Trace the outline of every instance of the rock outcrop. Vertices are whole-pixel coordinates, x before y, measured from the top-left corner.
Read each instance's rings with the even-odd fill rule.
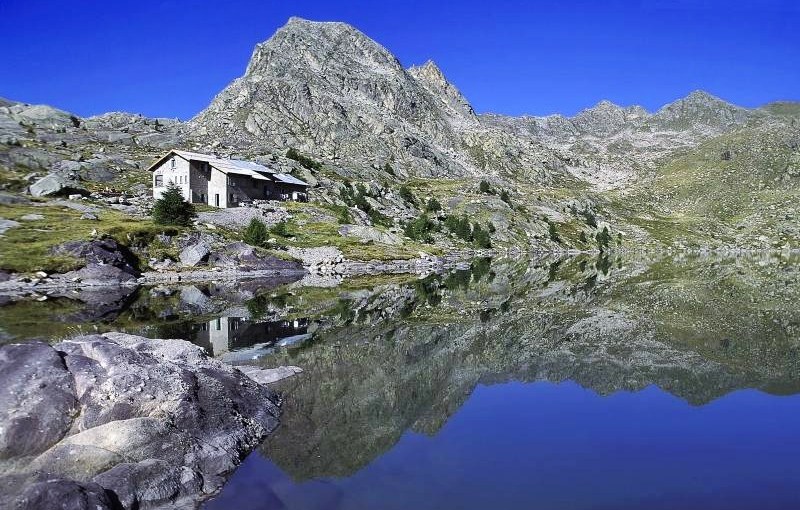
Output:
[[[252,378],[230,366],[206,356],[200,347],[181,340],[151,340],[131,335],[112,333],[79,337],[51,346],[39,342],[0,346],[0,424],[0,507],[16,509],[52,508],[89,509],[172,507],[192,507],[219,489],[240,460],[277,426],[279,411],[275,394],[253,379],[268,381],[294,374],[295,370],[262,373],[251,367]]]

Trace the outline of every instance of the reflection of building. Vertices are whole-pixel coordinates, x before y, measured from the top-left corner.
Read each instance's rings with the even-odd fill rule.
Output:
[[[308,318],[303,318],[291,320],[264,322],[255,322],[239,317],[220,317],[197,325],[198,329],[194,342],[205,348],[211,356],[219,357],[229,352],[252,348],[265,349],[274,346],[292,337],[307,334]]]

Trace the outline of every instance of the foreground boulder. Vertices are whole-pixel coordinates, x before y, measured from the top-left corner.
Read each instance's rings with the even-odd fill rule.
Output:
[[[51,346],[43,343],[13,344],[0,347],[0,458],[0,508],[24,509],[45,508],[84,509],[176,507],[192,507],[218,490],[243,457],[277,426],[279,410],[274,393],[253,379],[270,380],[270,374],[255,373],[252,378],[230,366],[207,357],[199,347],[181,340],[151,340],[126,334],[112,333],[79,337]]]

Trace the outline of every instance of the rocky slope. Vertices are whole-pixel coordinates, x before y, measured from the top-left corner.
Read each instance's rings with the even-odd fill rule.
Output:
[[[314,204],[290,208],[289,214],[271,215],[275,222],[288,221],[288,235],[276,238],[278,247],[294,249],[332,244],[356,260],[406,258],[425,250],[429,254],[472,246],[471,234],[458,240],[450,217],[467,216],[491,231],[493,247],[546,251],[598,249],[604,230],[613,241],[602,248],[696,248],[734,245],[758,249],[800,245],[793,222],[800,154],[800,106],[787,101],[753,109],[737,107],[699,90],[652,113],[638,106],[618,106],[605,100],[575,116],[517,117],[477,113],[434,62],[406,68],[385,48],[348,24],[291,19],[268,40],[257,45],[244,74],[219,93],[209,106],[188,122],[115,113],[84,119],[50,107],[3,100],[0,104],[0,187],[11,194],[0,198],[0,221],[12,247],[29,239],[18,218],[37,212],[9,203],[27,191],[35,195],[74,191],[89,195],[101,213],[108,206],[135,218],[146,212],[149,177],[145,169],[165,148],[176,147],[252,159],[309,181]],[[394,245],[382,242],[408,233],[409,223],[426,213],[431,224],[419,223],[417,234]],[[45,269],[38,258],[36,264],[1,263],[5,270]],[[757,194],[744,209],[738,207],[745,182]],[[338,232],[340,224],[353,226],[343,232],[370,232],[359,241]],[[144,197],[127,210],[118,203],[138,193]],[[285,157],[289,148],[299,149],[301,156]],[[101,231],[110,215],[100,213]],[[433,197],[440,208],[426,207]],[[120,230],[117,217],[109,231]],[[484,179],[490,188],[478,187]]]

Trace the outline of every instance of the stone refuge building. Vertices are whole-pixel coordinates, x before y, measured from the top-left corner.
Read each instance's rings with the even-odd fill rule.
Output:
[[[180,187],[186,200],[192,203],[202,203],[221,208],[233,207],[256,200],[284,200],[307,201],[307,183],[288,174],[280,173],[254,162],[222,158],[215,156],[173,149],[154,163],[149,169],[153,174],[153,198],[159,199],[170,182]]]

